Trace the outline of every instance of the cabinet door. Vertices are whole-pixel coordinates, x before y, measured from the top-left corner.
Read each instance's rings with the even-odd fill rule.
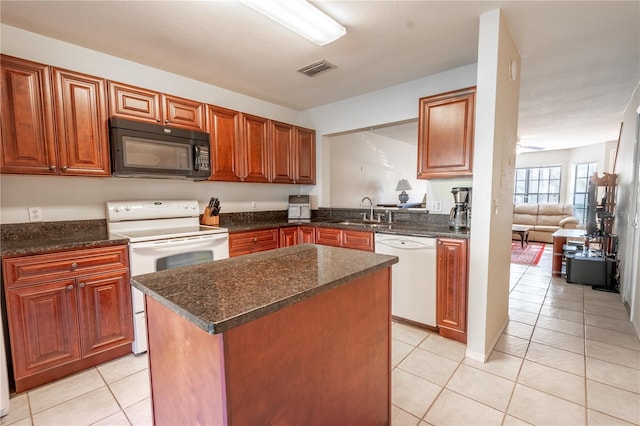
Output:
[[[294,168],[293,160],[295,147],[294,146],[294,127],[288,124],[274,121],[270,121],[270,142],[269,147],[271,178],[271,182],[278,183],[294,183]]]
[[[14,288],[6,291],[8,320],[12,345],[12,356],[16,379],[31,375],[80,358],[80,346],[78,330],[75,283],[73,279],[67,279],[46,284]]]
[[[342,230],[342,247],[362,250],[369,251],[374,251],[374,242],[373,233],[368,231],[364,231]]]
[[[82,355],[86,356],[128,343],[132,342],[133,338],[132,313],[130,287],[127,271],[77,278],[78,298],[78,308],[81,330]]]
[[[437,287],[437,294],[436,319],[441,335],[450,338],[466,343],[467,289],[467,240],[457,239],[438,239],[437,254],[437,269],[436,273]]]
[[[315,185],[316,181],[315,161],[315,131],[313,130],[296,127],[295,135],[296,139],[295,162],[295,183],[300,184],[304,184]]]
[[[316,237],[315,227],[311,226],[299,226],[298,231],[298,244],[315,244],[316,240],[315,235]]]
[[[57,154],[54,129],[53,107],[51,95],[51,86],[48,66],[8,56],[1,55],[1,80],[0,95],[1,99],[0,118],[0,173],[57,174]]]
[[[419,99],[419,111],[418,152],[418,178],[424,179],[441,178],[446,178],[472,175],[472,163],[474,128],[475,86],[462,90]]]
[[[208,126],[210,137],[210,143],[211,173],[209,180],[222,181],[239,181],[243,178],[241,147],[241,113],[235,111],[213,106],[208,106]]]
[[[70,71],[54,68],[53,73],[55,105],[59,149],[60,175],[110,176],[110,167],[106,89],[106,80]]]
[[[244,160],[243,168],[244,172],[244,180],[248,182],[269,182],[268,157],[268,120],[260,117],[243,114],[242,119],[243,124],[242,129],[243,133],[242,138],[242,156]]]
[[[120,117],[153,123],[160,123],[162,118],[161,103],[161,94],[157,92],[148,90],[141,88],[120,83],[109,81],[108,85],[109,97],[109,107],[111,116]]]
[[[170,95],[163,95],[163,110],[164,124],[168,126],[182,128],[191,130],[202,131],[206,131],[205,118],[205,105],[199,102]]]
[[[340,247],[342,244],[342,230],[332,228],[316,227],[316,242],[317,244],[333,246]]]
[[[279,232],[279,247],[286,247],[293,246],[299,244],[299,231],[297,226],[292,226],[290,227],[281,228]]]
[[[277,228],[263,230],[232,233],[229,234],[229,253],[230,257],[253,253],[278,248],[278,241],[279,233]]]

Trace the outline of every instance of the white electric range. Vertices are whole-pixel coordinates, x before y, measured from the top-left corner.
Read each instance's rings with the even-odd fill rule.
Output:
[[[224,259],[229,257],[228,238],[228,230],[224,228],[200,225],[199,221],[200,209],[197,200],[157,200],[155,201],[123,201],[107,202],[107,228],[109,232],[129,239],[129,251],[131,276]],[[132,287],[132,303],[134,315],[134,334],[133,353],[138,354],[147,351],[146,317],[143,293]]]

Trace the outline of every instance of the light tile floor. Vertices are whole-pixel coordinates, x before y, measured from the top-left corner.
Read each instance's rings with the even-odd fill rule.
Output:
[[[510,320],[487,363],[481,363],[465,357],[466,346],[424,330],[398,323],[392,325],[392,421],[394,426],[459,425],[640,425],[640,345],[618,294],[593,291],[590,286],[567,284],[564,279],[551,278],[551,248],[548,244],[539,266],[533,267],[511,264]],[[0,420],[0,425],[151,425],[147,357],[130,355],[11,398],[10,414]]]
[[[640,421],[640,343],[634,332],[619,294],[595,291],[589,286],[567,284],[565,280],[551,277],[552,246],[548,245],[538,266],[511,265],[509,322],[487,362],[481,363],[464,357],[466,346],[433,333],[400,323],[393,323],[392,420],[394,426],[463,425],[638,425]]]

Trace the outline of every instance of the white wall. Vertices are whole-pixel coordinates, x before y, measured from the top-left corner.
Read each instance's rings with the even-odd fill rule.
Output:
[[[411,203],[421,203],[426,191],[426,182],[417,180],[414,170],[417,159],[417,148],[415,144],[406,143],[376,134],[372,132],[366,131],[329,138],[330,147],[330,179],[331,207],[358,207],[362,198],[367,195],[373,199],[374,204],[399,203],[398,194],[395,190],[397,184],[400,179],[407,179],[412,187],[412,191],[407,191]]]
[[[520,56],[500,9],[480,15],[475,132],[474,163],[485,167],[474,167],[473,183],[474,193],[472,204],[473,213],[471,223],[468,298],[468,334],[466,356],[483,362],[487,359],[508,321],[508,312],[512,208],[520,80],[518,75],[513,82],[509,76],[510,64],[515,61],[516,69],[520,69]],[[485,193],[478,197],[479,188]]]
[[[330,172],[330,180],[331,207],[358,207],[363,196],[372,197],[375,204],[390,204],[399,202],[399,192],[394,191],[399,179],[407,179],[412,187],[412,191],[407,191],[410,203],[422,203],[426,196],[426,208],[433,213],[448,213],[454,203],[450,188],[458,186],[471,186],[471,178],[423,180],[416,177],[417,152],[417,143],[409,143],[380,135],[370,131],[360,131],[326,138],[326,142],[330,147],[328,159]],[[441,201],[441,212],[433,210],[431,201]]]
[[[640,232],[638,225],[640,210],[640,140],[640,81],[635,91],[632,95],[624,116],[624,125],[618,155],[616,170],[618,177],[616,216],[614,224],[614,231],[619,237],[619,246],[621,289],[622,298],[631,306],[631,320],[637,334],[640,338],[640,279],[639,275],[640,261]]]

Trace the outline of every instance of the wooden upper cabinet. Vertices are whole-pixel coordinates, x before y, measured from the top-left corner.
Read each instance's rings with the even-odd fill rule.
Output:
[[[164,124],[169,126],[201,131],[206,131],[205,108],[205,104],[195,101],[165,94],[163,97],[163,112]]]
[[[270,150],[271,182],[278,183],[315,184],[315,131],[275,121],[270,121]]]
[[[314,130],[297,127],[295,129],[296,146],[295,153],[295,183],[300,184],[306,184],[315,185],[316,181],[316,165],[315,131]]]
[[[206,131],[205,104],[195,101],[121,83],[110,81],[108,89],[110,94],[109,98],[110,116],[120,117],[192,130]]]
[[[210,148],[211,174],[208,180],[221,181],[241,181],[244,176],[242,152],[242,134],[241,130],[242,116],[240,112],[209,105],[207,108],[207,125],[210,136]]]
[[[161,123],[162,118],[161,105],[161,94],[156,92],[120,83],[109,81],[108,85],[109,97],[110,116],[120,117],[153,123]]]
[[[2,149],[1,172],[6,173],[79,175],[86,176],[108,176],[110,172],[106,90],[106,80],[99,78],[2,55]]]
[[[475,86],[465,89],[427,97],[421,98],[419,102],[418,157],[418,166],[417,177],[421,179],[448,178],[472,175],[475,96]]]
[[[294,126],[292,125],[275,121],[270,121],[270,147],[269,151],[270,155],[271,182],[278,183],[294,183],[294,157],[295,153],[294,134]]]
[[[0,118],[0,173],[57,174],[57,154],[54,125],[53,105],[51,95],[50,71],[48,66],[1,54],[1,80],[0,95],[1,99]]]
[[[108,111],[106,95],[106,83],[104,79],[57,68],[53,68],[54,95],[59,153],[60,175],[77,175],[110,176],[110,167],[108,125]]]
[[[242,114],[242,154],[244,175],[243,180],[249,182],[269,182],[269,163],[268,159],[269,139],[269,132],[268,119],[247,114]]]

